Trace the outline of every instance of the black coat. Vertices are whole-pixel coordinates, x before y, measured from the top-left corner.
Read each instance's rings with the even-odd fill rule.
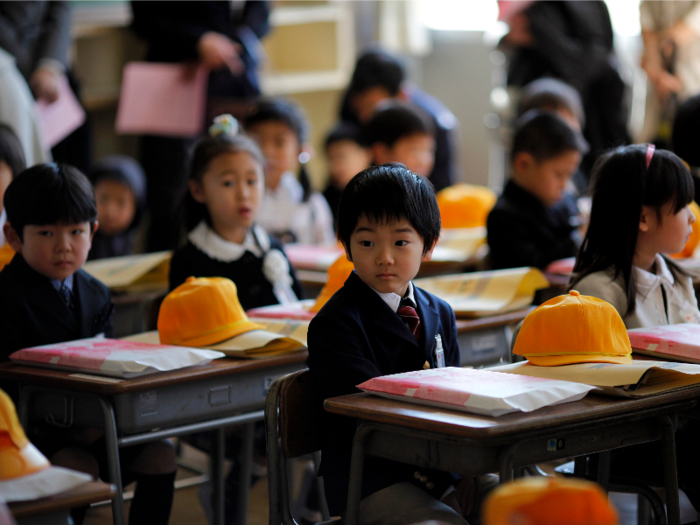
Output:
[[[496,269],[513,268],[530,266],[542,269],[555,260],[576,256],[578,248],[573,236],[577,226],[571,222],[575,216],[573,199],[569,196],[549,209],[538,199],[512,181],[509,181],[487,219],[487,234],[492,267]]]
[[[103,333],[108,337],[112,336],[111,316],[114,308],[109,289],[103,284],[82,270],[78,270],[74,275],[72,294],[75,301],[75,313],[71,312],[47,277],[40,274],[31,268],[20,254],[16,254],[10,263],[0,273],[0,328],[1,340],[0,361],[7,361],[10,354],[19,349],[92,337]]]
[[[239,301],[244,310],[280,303],[274,294],[272,285],[265,277],[262,270],[263,260],[248,251],[237,261],[223,262],[211,258],[189,242],[185,246],[175,251],[170,264],[169,284],[171,290],[183,283],[189,276],[202,277],[223,277],[231,279],[237,287]],[[303,299],[303,290],[290,263],[290,274],[293,281],[292,288],[299,299]],[[284,253],[282,244],[270,235],[270,247]]]
[[[358,392],[356,385],[375,377],[423,369],[426,360],[434,367],[433,351],[436,334],[441,334],[447,366],[459,366],[460,360],[454,312],[446,302],[416,287],[414,293],[421,322],[421,341],[420,345],[396,313],[368,286],[353,272],[342,287],[326,304],[311,322],[308,333],[309,352],[308,365],[317,387],[320,397],[324,399]],[[332,515],[338,515],[346,506],[352,444],[356,423],[353,419],[324,412],[321,474],[324,480],[327,501]],[[398,482],[412,482],[426,491],[426,486],[415,479],[416,467],[383,459],[373,458],[365,464],[362,487],[362,498]],[[438,498],[455,479],[451,473],[421,470],[435,486],[430,493]]]

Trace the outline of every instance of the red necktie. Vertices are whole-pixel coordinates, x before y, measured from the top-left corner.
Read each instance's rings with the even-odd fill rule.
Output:
[[[421,330],[420,327],[420,319],[415,309],[411,306],[402,306],[398,309],[397,313],[399,316],[409,329],[416,339],[418,341],[420,341]]]

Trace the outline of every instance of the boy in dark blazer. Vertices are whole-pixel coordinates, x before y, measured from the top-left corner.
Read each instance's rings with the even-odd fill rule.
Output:
[[[33,166],[15,177],[3,196],[8,219],[3,228],[7,241],[16,252],[11,262],[0,273],[0,332],[2,336],[2,352],[0,360],[8,360],[11,353],[23,348],[103,335],[110,336],[113,305],[107,287],[80,269],[86,260],[97,225],[95,201],[91,184],[79,170],[71,166],[51,163]],[[124,484],[137,480],[137,487],[130,511],[129,524],[167,525],[173,498],[173,484],[176,467],[173,448],[167,440],[125,448],[120,452]],[[91,433],[73,427],[66,429],[41,427],[33,439],[48,455],[56,453],[51,459],[54,464],[87,471],[92,475],[107,474],[104,441],[92,437],[87,447],[78,447],[75,438],[79,435],[85,438]],[[73,515],[79,525],[85,513],[83,509]]]
[[[432,184],[400,164],[387,164],[367,169],[353,178],[343,192],[339,205],[338,235],[355,269],[344,285],[328,302],[311,322],[308,333],[309,351],[308,364],[322,399],[358,392],[357,385],[373,377],[443,366],[459,366],[460,360],[454,312],[446,302],[414,286],[411,282],[423,261],[429,260],[440,233],[440,217]],[[383,459],[373,458],[365,463],[359,523],[411,523],[431,519],[463,525],[474,495],[474,480],[462,480],[450,473],[426,469]],[[321,472],[331,515],[344,514],[348,489],[351,451],[356,422],[352,419],[325,413]]]

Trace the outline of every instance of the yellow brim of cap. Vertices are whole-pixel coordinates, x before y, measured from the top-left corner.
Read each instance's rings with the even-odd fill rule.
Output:
[[[263,325],[247,320],[241,320],[219,328],[216,330],[189,339],[176,341],[164,341],[161,336],[161,344],[167,344],[192,347],[203,347],[212,346],[232,338],[238,335],[254,330],[265,329]]]
[[[628,355],[624,356],[620,356],[593,354],[570,354],[566,355],[532,356],[525,356],[531,364],[538,366],[557,366],[573,364],[588,363],[602,363],[625,364],[631,364],[633,359]]]

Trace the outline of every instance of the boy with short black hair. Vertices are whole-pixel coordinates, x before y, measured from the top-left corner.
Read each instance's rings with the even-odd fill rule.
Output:
[[[0,332],[2,336],[2,351],[0,361],[7,361],[11,353],[18,349],[104,335],[112,336],[111,318],[113,306],[108,288],[80,268],[86,260],[97,225],[97,211],[91,184],[81,172],[72,166],[51,163],[33,166],[16,176],[5,191],[4,204],[7,214],[4,232],[8,242],[16,252],[11,262],[0,273]],[[120,451],[122,474],[125,484],[136,479],[137,487],[130,511],[129,525],[167,525],[173,498],[173,484],[176,467],[173,447],[168,440],[124,448]],[[54,464],[85,470],[94,476],[108,474],[104,444],[88,432],[83,438],[91,437],[88,447],[78,447],[74,436],[82,430],[74,427],[63,429],[53,426],[41,428],[33,440],[51,459]],[[73,517],[78,525],[82,522],[85,509],[77,509]]]
[[[418,88],[414,83],[407,81],[404,67],[398,57],[379,49],[371,49],[362,53],[358,59],[341,108],[341,120],[364,124],[368,122],[380,104],[388,102],[409,102],[419,107],[428,115],[434,129],[435,145],[435,154],[434,163],[429,176],[437,192],[453,184],[458,176],[458,164],[459,122],[452,112],[437,98]]]
[[[407,103],[390,102],[382,105],[376,112],[365,126],[363,130],[363,139],[370,147],[374,163],[378,165],[394,162],[402,163],[410,170],[424,177],[429,177],[435,160],[435,149],[434,128],[427,114],[418,107]]]
[[[454,312],[446,302],[412,285],[422,261],[429,260],[440,233],[440,216],[433,188],[428,181],[397,163],[368,168],[352,179],[343,192],[339,208],[338,235],[355,269],[343,286],[324,306],[311,322],[308,333],[309,351],[308,365],[321,397],[328,398],[358,392],[356,385],[377,376],[444,366],[459,366],[460,360]],[[478,502],[468,508],[466,503],[475,494],[473,479],[462,480],[447,472],[425,469],[384,459],[372,458],[364,466],[359,520],[361,524],[376,523],[399,525],[429,520],[465,525],[464,515],[478,510]],[[353,419],[324,413],[321,474],[331,515],[344,515],[348,489],[352,443],[356,425]],[[494,481],[489,479],[476,482],[477,497]]]
[[[512,176],[487,219],[487,233],[492,266],[496,269],[530,266],[542,269],[555,260],[575,256],[579,245],[576,233],[579,225],[576,203],[572,196],[565,194],[565,189],[588,147],[582,136],[554,113],[532,110],[518,119],[511,152]]]

